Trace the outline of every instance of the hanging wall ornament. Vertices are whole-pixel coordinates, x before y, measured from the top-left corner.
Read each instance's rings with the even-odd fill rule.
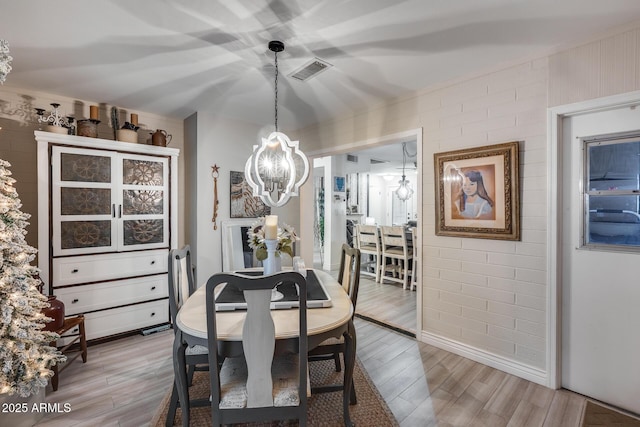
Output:
[[[213,213],[212,217],[213,229],[217,231],[217,220],[219,203],[218,196],[218,186],[219,168],[216,163],[212,167],[212,175],[214,184],[213,191]]]

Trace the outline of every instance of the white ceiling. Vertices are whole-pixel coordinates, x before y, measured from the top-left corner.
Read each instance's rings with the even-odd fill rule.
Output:
[[[9,41],[14,67],[5,84],[162,115],[183,118],[199,110],[207,110],[261,124],[273,124],[273,53],[267,50],[267,42],[275,38],[284,42],[287,50],[278,56],[281,76],[279,80],[279,126],[284,129],[292,129],[358,110],[370,104],[501,64],[548,53],[554,47],[578,41],[612,27],[640,20],[639,0],[351,0],[196,1],[122,0],[82,1],[0,0],[0,38]],[[305,83],[285,77],[315,56],[330,62],[333,67]]]

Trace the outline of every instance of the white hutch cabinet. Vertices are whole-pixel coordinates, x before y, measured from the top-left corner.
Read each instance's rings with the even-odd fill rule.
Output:
[[[66,315],[84,313],[87,339],[91,340],[168,323],[168,297],[167,262],[169,249],[177,246],[177,149],[35,131],[38,148],[38,263],[46,288],[64,302]]]

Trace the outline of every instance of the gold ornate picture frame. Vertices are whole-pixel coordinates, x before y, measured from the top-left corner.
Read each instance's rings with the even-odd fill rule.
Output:
[[[519,142],[510,142],[501,144],[471,148],[434,154],[436,206],[436,235],[505,240],[520,240],[519,157]]]

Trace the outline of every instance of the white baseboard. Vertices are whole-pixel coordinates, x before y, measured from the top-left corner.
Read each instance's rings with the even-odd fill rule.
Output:
[[[421,341],[434,346],[451,352],[494,368],[530,381],[544,386],[549,388],[547,372],[541,369],[530,366],[465,344],[424,331],[419,335]]]

